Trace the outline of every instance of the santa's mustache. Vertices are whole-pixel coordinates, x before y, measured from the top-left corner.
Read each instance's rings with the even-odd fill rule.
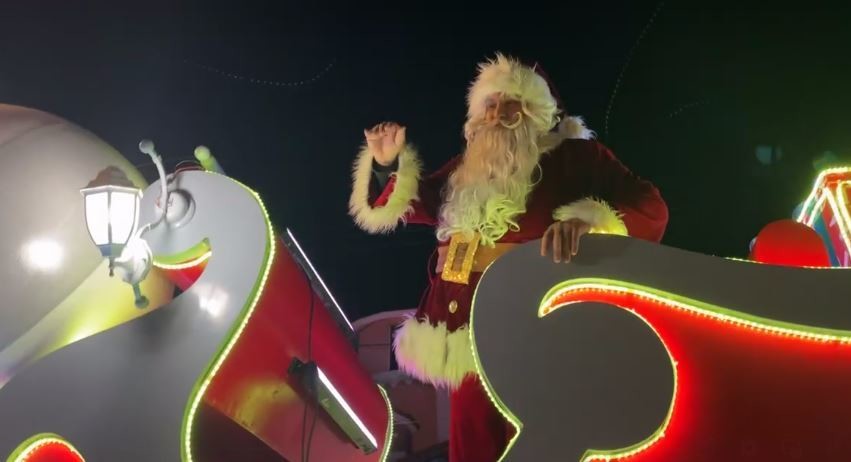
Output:
[[[498,118],[490,120],[481,119],[468,121],[465,127],[465,132],[468,143],[473,141],[474,138],[484,132],[490,132],[492,135],[501,133],[505,135],[509,132],[523,128],[525,120],[523,112],[516,112],[512,119]]]

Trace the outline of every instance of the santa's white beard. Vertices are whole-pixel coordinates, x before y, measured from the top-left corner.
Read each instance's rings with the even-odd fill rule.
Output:
[[[524,118],[517,128],[507,128],[501,125],[487,125],[482,122],[471,122],[467,124],[469,141],[461,163],[451,175],[448,182],[444,204],[441,208],[437,236],[440,241],[448,240],[454,233],[462,233],[468,238],[479,232],[483,244],[493,244],[509,231],[519,229],[516,218],[526,211],[526,202],[532,187],[532,175],[540,158],[540,151],[537,144],[538,134],[530,118]]]

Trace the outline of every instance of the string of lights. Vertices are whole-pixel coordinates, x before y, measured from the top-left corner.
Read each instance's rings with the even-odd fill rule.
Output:
[[[234,80],[260,85],[276,87],[295,87],[309,85],[319,80],[331,70],[335,64],[335,59],[333,59],[321,70],[310,78],[296,81],[291,81],[269,80],[235,73],[223,70],[215,67],[185,59],[184,62],[209,72]]]
[[[607,138],[609,135],[609,124],[611,112],[619,89],[621,85],[624,76],[640,44],[647,33],[654,24],[659,12],[661,11],[664,5],[664,1],[660,1],[645,26],[642,30],[627,56],[627,58],[618,76],[607,106],[605,117],[604,128],[606,136]]]

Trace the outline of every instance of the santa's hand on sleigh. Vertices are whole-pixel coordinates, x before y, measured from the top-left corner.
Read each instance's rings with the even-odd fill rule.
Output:
[[[541,255],[546,257],[550,249],[552,250],[553,261],[557,263],[563,261],[567,264],[577,253],[581,236],[589,232],[591,228],[591,225],[580,219],[573,218],[571,219],[554,223],[547,229],[543,236],[541,243]]]
[[[394,163],[401,150],[405,144],[405,137],[406,127],[400,125],[394,122],[383,122],[369,129],[364,130],[364,133],[369,151],[377,163],[385,167]]]

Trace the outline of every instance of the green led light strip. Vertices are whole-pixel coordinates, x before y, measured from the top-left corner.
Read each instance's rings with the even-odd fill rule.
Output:
[[[826,271],[849,271],[851,268],[845,267],[823,266],[794,265],[795,268],[800,268],[809,270]],[[780,266],[793,267],[788,265],[781,265],[773,263],[768,263],[737,257],[718,257],[727,260],[748,264],[768,266]]]
[[[158,255],[153,257],[153,265],[159,267],[166,267],[180,265],[190,261],[202,258],[212,250],[208,239],[204,239],[194,246],[184,251],[173,254],[165,255]]]
[[[191,437],[198,406],[211,382],[228,356],[246,327],[253,313],[265,287],[275,254],[275,237],[272,223],[267,210],[262,200],[257,193],[243,184],[229,177],[221,175],[238,184],[252,195],[258,203],[263,213],[267,226],[267,240],[264,257],[263,268],[252,290],[250,301],[243,309],[234,328],[213,360],[194,387],[186,407],[181,432],[181,458],[185,461],[193,461],[191,445]],[[208,174],[218,174],[212,172]]]
[[[389,456],[394,436],[394,418],[392,404],[387,393],[382,386],[379,385],[378,387],[381,394],[387,405],[388,417],[388,422],[385,435],[384,446],[380,457],[379,462],[386,462],[389,460]]]
[[[516,443],[523,429],[523,424],[520,420],[502,401],[498,395],[494,392],[493,387],[484,371],[476,346],[474,328],[475,324],[474,319],[476,311],[474,301],[478,299],[477,294],[481,284],[477,284],[474,290],[473,301],[473,306],[471,306],[468,332],[475,368],[488,397],[497,409],[502,415],[515,429],[514,434],[508,443],[506,449],[500,457],[497,462],[502,462],[510,452],[512,448]]]
[[[63,438],[58,435],[50,433],[43,433],[32,436],[19,445],[7,459],[7,462],[27,462],[32,454],[40,448],[46,445],[57,444],[63,446],[75,455],[82,461],[85,461],[81,454],[68,442]]]
[[[851,331],[814,327],[759,317],[673,294],[665,291],[627,282],[602,278],[582,278],[572,280],[559,284],[548,292],[539,309],[539,316],[546,315],[547,303],[551,303],[559,294],[582,289],[624,293],[644,300],[660,303],[666,306],[701,316],[771,334],[822,342],[831,342],[843,344],[851,344]]]
[[[157,268],[165,270],[181,270],[195,267],[207,261],[212,255],[212,251],[208,251],[198,257],[183,263],[175,264],[169,264],[159,263],[155,261],[153,264]]]
[[[197,409],[207,389],[245,329],[262,295],[275,257],[276,247],[273,226],[267,210],[260,196],[254,191],[243,184],[229,177],[225,177],[241,186],[253,196],[260,206],[267,225],[267,243],[264,258],[263,270],[255,285],[249,298],[250,302],[243,309],[234,329],[229,336],[211,364],[194,387],[186,408],[181,433],[181,455],[183,461],[193,461],[191,443],[192,430],[194,426]],[[379,390],[386,403],[388,411],[388,424],[385,437],[385,443],[382,452],[380,462],[384,462],[388,460],[393,437],[393,428],[394,422],[392,405],[385,390],[379,386]],[[193,248],[194,252],[182,252],[181,256],[197,255],[199,250],[204,249],[204,253],[199,257],[195,257],[195,264],[199,263],[209,257],[209,242],[205,241],[206,248],[200,245]],[[162,262],[158,265],[162,267],[175,266],[180,266],[179,262],[170,264]],[[186,262],[186,258],[170,259]],[[219,174],[212,172],[207,172],[211,174]]]

